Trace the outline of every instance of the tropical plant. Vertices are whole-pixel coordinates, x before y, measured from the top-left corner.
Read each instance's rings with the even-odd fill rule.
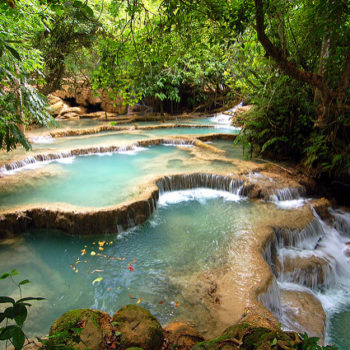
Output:
[[[13,270],[9,273],[4,273],[0,276],[0,280],[4,280],[8,278],[19,290],[20,297],[17,301],[11,297],[5,296],[0,296],[0,304],[11,304],[7,308],[0,313],[0,330],[0,341],[6,342],[6,348],[9,341],[17,350],[22,349],[26,338],[25,334],[23,331],[23,327],[28,315],[28,307],[32,306],[27,301],[39,300],[43,300],[46,298],[38,297],[22,297],[22,286],[31,282],[28,280],[23,280],[17,283],[13,277],[17,276],[18,274],[17,270]]]

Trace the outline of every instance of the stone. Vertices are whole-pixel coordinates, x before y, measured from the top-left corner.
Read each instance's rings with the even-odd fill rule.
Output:
[[[281,290],[281,303],[286,317],[284,317],[284,322],[287,327],[292,330],[301,333],[307,332],[310,337],[318,337],[323,344],[325,334],[326,316],[321,303],[313,294],[302,291],[295,291]]]
[[[168,325],[164,330],[165,337],[167,346],[164,350],[191,350],[195,344],[199,343],[204,341],[204,337],[194,328],[184,323],[180,322],[173,322]]]
[[[334,260],[333,258],[313,255],[306,257],[294,256],[296,257],[286,256],[284,257],[282,263],[278,263],[277,267],[284,280],[301,284],[312,289],[315,289],[323,286],[329,284],[329,282],[333,272],[332,260]]]
[[[136,305],[126,305],[112,316],[112,323],[121,334],[120,341],[122,348],[139,347],[145,350],[158,350],[162,348],[164,337],[162,328],[158,321],[148,310]]]
[[[83,350],[87,349],[94,350],[101,350],[106,349],[106,341],[113,336],[113,331],[110,325],[110,316],[106,313],[100,311],[87,309],[78,309],[69,311],[64,314],[54,322],[50,329],[50,336],[49,345],[54,348],[61,344],[72,349]],[[77,329],[81,329],[81,331],[77,331]]]

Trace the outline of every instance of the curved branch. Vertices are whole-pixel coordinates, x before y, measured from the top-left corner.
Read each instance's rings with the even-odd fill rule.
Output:
[[[317,88],[321,91],[324,96],[329,96],[331,92],[327,84],[321,75],[312,73],[298,68],[295,64],[291,63],[282,49],[274,45],[268,37],[265,32],[264,25],[264,11],[263,4],[262,0],[255,0],[256,20],[256,28],[258,39],[264,48],[267,54],[272,57],[283,72],[295,79],[302,82],[308,83],[313,86]]]

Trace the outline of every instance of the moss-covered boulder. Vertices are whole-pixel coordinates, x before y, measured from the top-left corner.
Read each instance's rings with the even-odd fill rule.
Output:
[[[136,305],[127,305],[114,314],[112,320],[112,325],[121,333],[120,338],[120,344],[123,349],[126,349],[130,347],[139,347],[145,350],[156,350],[161,349],[164,340],[162,328],[157,319],[148,311]]]
[[[273,330],[262,327],[253,327],[248,324],[240,324],[227,328],[222,336],[205,342],[199,343],[193,347],[193,350],[235,350],[240,349],[249,350],[292,349],[296,349],[301,342],[299,336],[295,333],[286,333],[281,330]]]
[[[84,350],[88,348],[90,350],[101,350],[106,348],[106,343],[112,336],[112,330],[110,324],[110,316],[103,312],[95,310],[85,309],[76,309],[67,312],[57,319],[51,327],[49,334],[50,338],[48,346],[49,349],[63,348],[65,349]]]
[[[178,322],[173,322],[168,325],[164,330],[164,334],[167,346],[166,349],[173,350],[191,350],[195,344],[204,341],[204,337],[194,328],[184,323]]]

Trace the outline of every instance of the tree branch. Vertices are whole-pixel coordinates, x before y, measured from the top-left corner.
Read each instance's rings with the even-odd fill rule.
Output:
[[[317,88],[321,91],[323,96],[330,95],[331,91],[321,75],[316,74],[306,71],[300,69],[294,64],[289,61],[286,55],[281,48],[274,45],[268,37],[265,32],[264,25],[264,11],[263,4],[262,0],[255,0],[256,22],[256,28],[258,39],[264,48],[267,54],[273,58],[281,70],[286,74],[299,81],[307,83]]]

